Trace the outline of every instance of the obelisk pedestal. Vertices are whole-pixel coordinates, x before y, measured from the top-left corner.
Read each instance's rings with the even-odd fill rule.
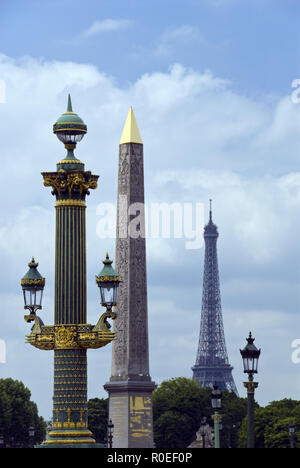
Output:
[[[153,433],[152,393],[156,385],[151,380],[149,369],[147,295],[146,254],[145,236],[143,145],[133,112],[130,108],[121,139],[119,149],[118,203],[117,222],[116,265],[121,281],[119,289],[119,296],[115,324],[116,340],[113,344],[112,355],[112,371],[110,381],[104,388],[109,392],[109,417],[114,425],[113,448],[150,448],[154,446]]]

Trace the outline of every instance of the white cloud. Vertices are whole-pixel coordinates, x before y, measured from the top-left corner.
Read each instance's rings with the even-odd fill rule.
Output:
[[[204,43],[204,41],[199,29],[197,27],[190,25],[181,25],[181,26],[170,28],[163,33],[160,39],[158,44],[154,50],[154,54],[158,56],[168,56],[178,45],[183,46],[200,41]]]
[[[52,323],[52,282],[54,259],[54,200],[49,189],[43,187],[40,171],[52,171],[66,151],[52,133],[52,124],[66,108],[67,93],[71,92],[74,110],[88,123],[88,133],[76,150],[77,156],[86,163],[86,168],[100,174],[99,190],[92,192],[88,200],[88,281],[100,270],[100,262],[108,248],[115,249],[113,240],[100,240],[96,233],[98,202],[116,202],[118,144],[129,106],[133,105],[144,143],[146,197],[148,201],[171,201],[205,202],[212,197],[214,201],[214,217],[220,231],[219,248],[220,268],[224,281],[224,308],[235,327],[225,326],[227,343],[234,366],[240,366],[238,349],[251,323],[265,356],[272,355],[268,369],[269,379],[261,390],[262,402],[270,398],[262,392],[264,388],[272,389],[272,399],[276,399],[276,388],[272,387],[274,379],[280,373],[288,397],[291,388],[299,394],[299,384],[293,376],[293,368],[286,368],[284,355],[298,328],[291,318],[299,308],[299,228],[300,175],[297,170],[300,142],[300,120],[299,107],[288,103],[286,96],[273,103],[255,100],[232,91],[230,83],[208,71],[201,72],[174,65],[165,73],[148,73],[126,88],[118,87],[114,80],[93,66],[74,63],[40,61],[29,57],[17,61],[1,55],[0,60],[0,78],[6,82],[6,104],[0,104],[1,175],[2,203],[0,218],[0,258],[3,273],[1,280],[1,303],[5,311],[0,320],[8,351],[7,363],[1,367],[2,375],[25,377],[29,354],[32,380],[26,380],[45,416],[50,413],[51,399],[40,392],[39,369],[51,360],[36,350],[25,346],[23,337],[29,330],[24,322],[19,281],[26,271],[26,262],[35,254],[40,262],[39,270],[48,278],[45,293],[45,323]],[[196,352],[200,320],[201,288],[201,274],[203,266],[203,251],[184,251],[184,243],[179,240],[166,245],[165,241],[148,244],[149,317],[151,352],[150,357],[152,373],[161,379],[178,375],[190,375]],[[100,386],[109,378],[110,348],[89,353],[89,369],[101,376],[98,381],[92,377],[90,382],[90,395],[98,395]],[[93,284],[89,289],[89,320],[96,319],[99,311],[97,287]],[[277,340],[275,350],[271,335],[263,335],[269,324]],[[49,389],[45,371],[43,385]],[[257,283],[249,283],[249,278],[257,277]],[[17,322],[18,337],[13,334]],[[190,272],[188,278],[180,272]],[[159,344],[163,332],[164,342]]]
[[[81,37],[89,37],[108,32],[116,31],[129,28],[133,24],[133,20],[123,19],[118,19],[106,18],[108,19],[94,21],[87,29],[82,32]]]

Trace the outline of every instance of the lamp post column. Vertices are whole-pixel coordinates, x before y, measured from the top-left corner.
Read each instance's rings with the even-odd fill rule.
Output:
[[[249,381],[244,383],[245,388],[247,388],[247,448],[254,448],[255,446],[254,427],[254,398],[255,388],[257,388],[259,383],[252,381],[249,376]]]
[[[212,418],[214,422],[214,426],[215,442],[215,448],[220,448],[220,423],[222,419],[222,416],[216,411],[212,417]]]
[[[222,403],[222,393],[219,389],[217,383],[215,382],[212,393],[211,394],[211,403],[212,407],[214,410],[214,414],[212,418],[214,422],[215,446],[215,448],[220,448],[220,423],[222,419],[222,416],[218,413],[221,409]]]

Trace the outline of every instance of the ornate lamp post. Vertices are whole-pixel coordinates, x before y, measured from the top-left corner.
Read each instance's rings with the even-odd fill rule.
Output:
[[[114,425],[112,422],[111,418],[108,423],[107,431],[108,439],[108,448],[112,448],[113,433]]]
[[[115,333],[111,332],[107,319],[116,317],[109,307],[95,326],[87,324],[86,271],[86,225],[85,216],[86,204],[85,200],[91,189],[96,189],[98,177],[85,169],[84,163],[75,157],[74,152],[76,145],[83,137],[87,131],[87,127],[80,117],[73,111],[69,94],[67,111],[54,124],[53,131],[64,144],[67,151],[65,158],[57,163],[57,171],[42,173],[45,187],[52,187],[52,194],[56,199],[55,280],[54,315],[54,325],[45,326],[40,318],[36,315],[36,311],[41,309],[42,292],[46,281],[39,273],[34,258],[29,265],[30,269],[21,281],[24,296],[25,306],[31,313],[25,317],[26,322],[35,321],[26,342],[42,350],[54,350],[54,385],[53,408],[53,425],[48,438],[41,447],[96,447],[95,441],[88,429],[87,408],[87,348],[99,348],[106,345],[115,339]],[[118,282],[115,282],[112,306],[116,304]]]
[[[294,445],[294,438],[295,430],[295,426],[293,422],[292,421],[289,425],[289,430],[290,444],[290,448],[295,448]]]
[[[216,383],[215,383],[213,387],[213,390],[211,394],[211,401],[212,407],[214,410],[214,414],[212,418],[214,422],[215,446],[215,448],[220,448],[220,429],[222,417],[219,413],[221,409],[221,403],[222,393],[219,389]]]
[[[247,340],[247,344],[243,350],[240,350],[241,355],[243,360],[244,372],[248,374],[248,382],[244,382],[245,389],[247,387],[248,407],[248,417],[247,436],[247,448],[254,448],[255,444],[254,439],[254,396],[255,390],[258,386],[258,383],[253,381],[254,377],[254,374],[258,372],[258,362],[261,351],[260,349],[258,350],[254,344],[254,339],[250,331],[248,339]]]

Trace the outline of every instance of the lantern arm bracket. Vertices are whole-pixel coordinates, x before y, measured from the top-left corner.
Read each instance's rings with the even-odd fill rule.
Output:
[[[44,324],[40,317],[33,313],[24,316],[24,320],[28,323],[34,321],[34,325],[31,329],[31,334],[39,334],[42,332],[42,328],[44,325]]]
[[[58,324],[50,326],[45,326],[39,317],[33,318],[29,316],[27,317],[27,321],[35,320],[35,323],[31,330],[30,335],[26,335],[26,342],[37,348],[42,350],[65,349],[96,349],[105,346],[112,341],[115,340],[115,333],[110,331],[108,327],[106,329],[105,319],[110,316],[112,318],[115,314],[111,312],[110,314],[105,317],[101,316],[103,323],[99,325],[100,319],[96,326],[88,324]]]
[[[107,310],[106,312],[101,315],[97,323],[93,329],[93,331],[100,331],[109,332],[111,327],[111,326],[107,320],[109,318],[111,318],[113,321],[116,317],[116,313],[111,310]]]

